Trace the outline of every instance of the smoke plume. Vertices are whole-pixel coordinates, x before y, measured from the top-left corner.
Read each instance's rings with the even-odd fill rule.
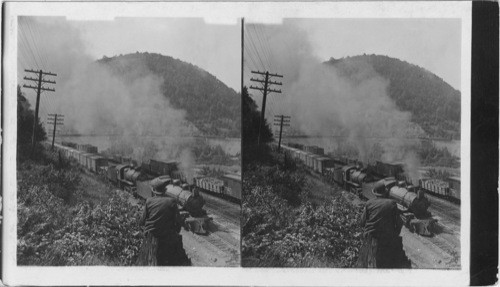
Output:
[[[195,164],[194,158],[192,152],[188,149],[184,149],[180,154],[180,163],[179,167],[181,171],[186,177],[188,183],[193,183],[194,171],[193,169]]]
[[[399,110],[388,94],[389,81],[378,74],[371,65],[365,62],[347,62],[341,71],[315,57],[306,32],[294,21],[285,21],[283,25],[271,26],[264,26],[272,53],[272,66],[279,68],[273,72],[283,74],[281,90],[283,94],[272,94],[273,99],[266,110],[266,115],[271,122],[274,116],[268,111],[272,110],[276,114],[286,114],[291,116],[291,127],[304,135],[329,137],[336,136],[342,137],[347,144],[357,147],[359,159],[365,162],[376,160],[395,161],[407,161],[408,168],[413,170],[417,161],[413,151],[414,143],[406,140],[422,133],[421,128],[410,122],[411,114]],[[381,154],[376,155],[378,146],[382,148]],[[332,41],[341,41],[341,39],[332,39]]]
[[[63,18],[47,18],[19,17],[19,35],[23,36],[27,28],[35,27],[42,41],[35,42],[41,59],[48,59],[43,68],[57,73],[55,91],[50,102],[52,111],[64,115],[64,130],[86,135],[114,135],[112,146],[120,146],[131,147],[131,154],[124,154],[140,161],[155,158],[164,160],[173,159],[179,155],[186,140],[180,137],[189,133],[185,118],[185,111],[173,108],[160,90],[163,80],[152,73],[144,63],[131,57],[114,59],[113,67],[97,61],[86,52],[86,45],[79,30]],[[24,53],[20,53],[18,64],[19,76],[24,74],[23,58]],[[24,46],[20,44],[18,49],[22,52]],[[152,141],[151,137],[157,137],[160,139]]]

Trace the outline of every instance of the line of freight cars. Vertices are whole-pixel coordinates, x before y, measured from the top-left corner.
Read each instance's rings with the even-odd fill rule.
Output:
[[[310,152],[287,146],[282,146],[284,152],[293,158],[301,160],[306,166],[323,175],[327,180],[335,182],[340,185],[346,190],[356,194],[363,199],[362,190],[363,183],[375,180],[366,171],[360,163],[346,159],[335,159],[313,154]],[[399,181],[394,177],[388,177],[383,179],[390,197],[397,201],[405,225],[410,231],[422,235],[429,236],[433,235],[434,224],[437,222],[428,211],[430,203],[423,192],[417,192],[412,186],[408,186],[405,182]]]
[[[116,166],[122,164],[126,171],[122,171],[123,175],[120,175],[120,186],[127,189],[131,189],[131,183],[135,182],[142,173],[143,176],[150,175],[157,176],[166,175],[170,176],[174,179],[179,179],[183,182],[188,182],[187,176],[178,170],[178,162],[174,161],[166,162],[150,159],[149,162],[142,162],[140,166],[136,161],[129,158],[118,156],[108,157],[97,154],[97,147],[89,145],[80,145],[63,141],[62,145],[56,144],[56,148],[60,149],[65,157],[75,159],[79,164],[94,173],[108,173],[109,179],[109,166]],[[209,177],[194,178],[192,184],[204,191],[211,193],[223,198],[237,203],[241,202],[241,175],[235,174],[223,174],[220,179]]]
[[[292,158],[301,161],[308,167],[314,171],[324,176],[328,181],[337,183],[345,189],[361,197],[362,193],[362,187],[363,183],[372,180],[360,163],[347,160],[349,159],[335,159],[319,154],[286,145],[282,145],[283,152]],[[323,149],[314,146],[307,149],[307,150],[323,152]]]
[[[181,181],[186,182],[186,178],[177,168],[177,162],[166,162],[151,160],[147,163],[142,163],[141,167],[135,167],[129,163],[117,162],[102,156],[81,152],[69,147],[59,145],[55,145],[57,149],[61,152],[63,156],[76,160],[79,164],[95,173],[102,175],[115,185],[135,195],[144,199],[152,196],[152,188],[159,180],[166,184],[165,190],[167,195],[176,199],[180,207],[185,229],[193,231],[194,233],[203,234],[207,233],[208,222],[212,220],[203,208],[205,201],[196,189],[208,190],[219,195],[229,192],[239,195],[238,200],[241,198],[241,177],[237,183],[238,178],[231,175],[225,175],[224,178],[232,177],[230,181],[222,181],[226,186],[219,187],[203,185],[202,184],[207,178],[197,178],[193,186]]]
[[[332,158],[324,155],[324,149],[316,146],[304,146],[299,144],[289,143],[286,145],[282,145],[283,151],[289,154],[292,158],[296,158],[303,162],[306,166],[319,173],[324,175],[328,180],[335,182],[351,192],[360,194],[364,182],[368,182],[379,179],[392,177],[399,181],[405,181],[409,190],[416,192],[417,188],[413,186],[411,181],[404,175],[404,163],[386,163],[378,161],[373,165],[368,166],[364,168],[361,162],[347,158]],[[442,197],[453,202],[460,202],[460,177],[449,177],[445,181],[441,181],[433,179],[420,179],[418,183],[418,188],[424,190],[429,193]]]
[[[460,185],[461,181],[460,177],[450,176],[445,181],[437,179],[423,178],[425,179],[419,179],[419,187],[427,192],[456,203],[461,203],[461,190]]]

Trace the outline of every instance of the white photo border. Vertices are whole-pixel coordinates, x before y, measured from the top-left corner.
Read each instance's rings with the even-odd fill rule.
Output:
[[[3,255],[3,282],[9,285],[41,285],[46,286],[67,285],[215,285],[226,286],[241,285],[264,286],[358,286],[362,285],[379,286],[419,286],[423,285],[456,286],[469,284],[470,234],[470,161],[471,45],[472,2],[427,2],[102,2],[7,2],[4,8],[4,49],[3,66],[4,76],[3,89],[4,93],[3,104],[3,204],[4,216],[2,245]],[[117,17],[204,17],[208,23],[223,22],[236,23],[243,16],[246,23],[259,22],[277,23],[283,18],[461,18],[461,96],[461,182],[462,194],[461,217],[461,270],[388,270],[301,268],[268,268],[146,267],[20,267],[16,265],[17,223],[16,176],[17,101],[15,96],[17,81],[17,16],[65,16],[69,19],[94,20],[111,19]]]

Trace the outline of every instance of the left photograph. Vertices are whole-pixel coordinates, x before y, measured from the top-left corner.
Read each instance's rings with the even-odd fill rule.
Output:
[[[62,17],[18,16],[17,37],[17,266],[207,266],[240,267],[241,151],[241,25],[237,20],[232,24],[209,24],[201,18],[116,18],[108,20],[85,20]]]

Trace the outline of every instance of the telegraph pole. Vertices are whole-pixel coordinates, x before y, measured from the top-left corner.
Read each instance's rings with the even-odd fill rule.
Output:
[[[267,94],[270,92],[281,93],[281,90],[276,90],[269,87],[271,85],[282,85],[282,82],[270,81],[270,77],[278,77],[282,78],[284,75],[272,74],[267,71],[265,72],[255,71],[251,71],[251,73],[260,75],[264,76],[264,80],[260,79],[251,78],[251,81],[256,82],[263,84],[263,87],[250,86],[250,89],[258,90],[263,92],[263,97],[261,115],[259,128],[258,139],[258,145],[260,145],[261,129],[264,124],[265,114],[266,102]]]
[[[241,21],[241,99],[243,99],[243,95],[244,79],[244,18],[242,18]],[[242,106],[242,111],[243,109],[243,103]]]
[[[26,77],[25,75],[24,80],[27,80],[37,82],[37,86],[33,86],[24,84],[23,87],[26,88],[30,88],[36,90],[37,92],[36,106],[33,126],[32,139],[32,155],[34,154],[36,139],[36,135],[35,133],[38,120],[39,107],[40,97],[41,91],[48,91],[55,92],[55,89],[48,88],[42,87],[42,83],[56,84],[57,82],[43,79],[43,75],[54,76],[58,75],[53,73],[48,72],[44,72],[41,70],[37,71],[31,70],[25,70],[25,72],[30,73],[38,74],[38,79]]]
[[[48,120],[47,124],[53,124],[53,134],[52,145],[52,149],[54,149],[55,137],[57,126],[58,125],[63,125],[64,117],[64,115],[55,113],[57,114],[48,114],[49,117]]]
[[[278,152],[280,151],[282,135],[283,126],[289,126],[290,120],[290,116],[279,115],[275,115],[275,117],[274,121],[275,121],[274,125],[277,126],[279,125],[280,127],[279,139],[278,148]]]

